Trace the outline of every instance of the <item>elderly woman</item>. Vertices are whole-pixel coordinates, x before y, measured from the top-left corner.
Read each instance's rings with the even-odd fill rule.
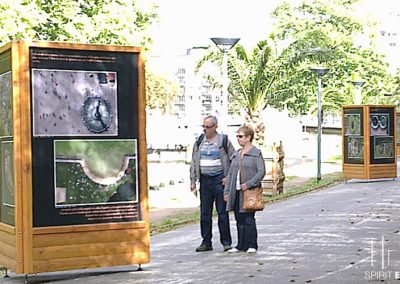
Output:
[[[265,174],[265,164],[260,149],[252,145],[252,141],[254,137],[254,130],[249,126],[244,125],[239,128],[237,132],[237,139],[239,144],[242,148],[235,152],[232,156],[232,162],[226,180],[226,185],[224,191],[224,199],[227,203],[227,211],[233,211],[237,225],[238,242],[236,247],[227,251],[230,253],[234,253],[242,251],[249,253],[254,253],[258,250],[257,237],[257,231],[255,217],[255,211],[245,211],[243,208],[243,192],[259,186]]]

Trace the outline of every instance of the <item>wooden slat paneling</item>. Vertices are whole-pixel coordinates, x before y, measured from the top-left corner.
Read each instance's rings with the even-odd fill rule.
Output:
[[[140,222],[118,223],[99,224],[81,225],[62,226],[58,227],[39,227],[33,229],[33,235],[50,234],[68,233],[75,232],[87,232],[100,231],[119,230],[138,229],[142,229],[146,228],[148,224],[143,221],[138,221]]]
[[[0,223],[0,231],[3,231],[13,235],[15,234],[15,227],[4,223]]]
[[[2,255],[7,257],[11,259],[15,259],[16,255],[15,246],[10,245],[4,242],[0,241],[0,255]]]
[[[38,234],[33,236],[33,269],[35,273],[65,270],[91,268],[144,263],[149,262],[149,250],[150,244],[149,231],[148,227],[141,229],[132,229],[118,230],[96,231],[62,233],[50,234]]]
[[[0,231],[0,265],[1,265],[11,270],[15,271],[17,261],[16,260],[16,241],[14,233],[14,230],[7,227],[13,227],[9,226],[5,226],[2,224]]]
[[[388,178],[396,178],[397,176],[397,169],[395,164],[386,164],[382,165],[371,165],[370,168],[369,178],[371,179]]]
[[[11,246],[14,246],[15,248],[16,244],[15,235],[7,232],[3,231],[0,230],[0,242],[2,242]]]
[[[132,229],[130,230],[113,230],[100,232],[96,231],[90,232],[75,232],[55,234],[35,235],[33,237],[33,248],[68,245],[84,244],[97,243],[100,241],[104,243],[113,242],[123,242],[136,240],[140,240],[145,237],[149,229]]]
[[[365,179],[367,178],[365,166],[363,165],[345,164],[343,166],[343,178],[346,179]]]
[[[0,255],[0,264],[7,268],[8,269],[12,271],[16,271],[16,263],[15,258],[10,258],[6,256],[2,255]]]
[[[122,254],[134,253],[140,251],[146,251],[146,248],[149,244],[145,241],[136,240],[132,241],[109,243],[95,243],[75,245],[71,245],[57,246],[38,248],[34,249],[33,253],[33,257],[35,262],[39,260],[46,260],[68,258],[76,258],[98,256],[104,256]]]
[[[48,272],[66,270],[80,269],[91,268],[104,267],[125,265],[130,264],[141,264],[149,262],[149,255],[148,251],[138,251],[138,252],[126,254],[117,255],[99,256],[80,258],[58,259],[38,261],[34,261],[34,270],[37,272]]]

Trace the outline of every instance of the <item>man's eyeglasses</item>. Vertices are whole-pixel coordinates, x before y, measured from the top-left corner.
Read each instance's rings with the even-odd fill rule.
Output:
[[[202,125],[203,128],[208,129],[209,129],[215,126],[215,124],[210,126],[204,125]]]
[[[237,138],[243,138],[245,136],[243,135],[236,135]]]

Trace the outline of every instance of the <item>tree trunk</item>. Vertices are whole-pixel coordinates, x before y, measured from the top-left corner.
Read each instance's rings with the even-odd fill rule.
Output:
[[[248,124],[253,128],[255,133],[254,136],[254,143],[258,146],[264,146],[265,130],[265,126],[260,111],[254,111],[250,113],[249,113],[247,117]]]

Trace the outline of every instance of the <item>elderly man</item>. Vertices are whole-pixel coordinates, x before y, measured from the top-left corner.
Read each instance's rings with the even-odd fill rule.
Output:
[[[216,210],[218,214],[218,225],[220,236],[220,241],[223,246],[224,251],[231,249],[231,238],[228,212],[226,212],[226,203],[223,197],[223,193],[225,182],[225,178],[228,174],[230,163],[230,157],[235,151],[234,147],[226,135],[217,133],[218,122],[216,116],[208,116],[204,118],[203,125],[204,134],[200,135],[194,145],[192,159],[190,168],[191,190],[196,192],[196,181],[200,181],[200,223],[202,242],[195,250],[199,252],[212,250],[212,214],[214,201],[216,206]]]

